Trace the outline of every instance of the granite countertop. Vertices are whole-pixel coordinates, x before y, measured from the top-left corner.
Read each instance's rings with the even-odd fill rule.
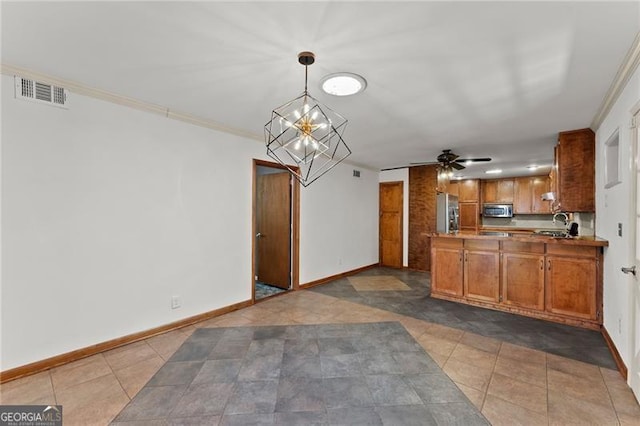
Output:
[[[530,233],[498,231],[485,229],[478,231],[460,231],[453,233],[431,233],[431,237],[457,238],[466,239],[493,239],[526,242],[539,242],[551,244],[575,245],[588,246],[608,246],[608,241],[604,239],[594,236],[560,237],[555,237],[535,234],[532,232]]]

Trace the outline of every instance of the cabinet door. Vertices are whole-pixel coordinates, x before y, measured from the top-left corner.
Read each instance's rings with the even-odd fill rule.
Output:
[[[460,230],[477,230],[478,226],[479,218],[479,206],[477,202],[472,203],[468,203],[459,203],[459,226]]]
[[[449,182],[447,185],[446,192],[449,194],[457,196],[459,195],[458,184],[458,182]]]
[[[477,179],[470,179],[466,180],[458,181],[459,202],[479,202],[479,183]]]
[[[464,279],[464,284],[465,296],[469,298],[483,301],[498,302],[499,298],[500,260],[498,252],[486,252],[465,250]]]
[[[519,178],[515,178],[514,193],[514,214],[526,214],[532,212],[530,181],[530,177],[523,177]]]
[[[498,199],[498,186],[497,181],[493,180],[487,180],[485,181],[481,181],[482,193],[482,203],[496,203]]]
[[[452,249],[434,248],[432,252],[432,291],[453,296],[462,296],[463,292],[463,250],[459,249]]]
[[[595,320],[597,315],[597,305],[596,293],[597,271],[596,259],[547,256],[546,263],[546,310],[557,314],[561,314],[584,319]]]
[[[499,203],[513,203],[514,199],[514,179],[501,179],[497,181],[496,196],[496,201]]]
[[[502,264],[502,301],[504,304],[521,307],[539,310],[544,310],[544,256],[542,255],[515,253],[503,253]]]
[[[549,201],[542,201],[541,197],[543,193],[549,192],[550,188],[550,178],[543,176],[536,177],[532,177],[530,181],[530,187],[532,199],[531,204],[532,204],[531,213],[551,213],[551,207]]]
[[[559,133],[559,146],[557,151],[558,169],[558,195],[562,211],[581,212],[595,212],[595,135],[591,129],[582,129],[573,131]]]

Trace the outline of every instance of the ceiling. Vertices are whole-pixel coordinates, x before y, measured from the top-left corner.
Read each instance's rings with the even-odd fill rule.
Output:
[[[272,109],[301,94],[304,86],[304,69],[297,61],[297,53],[308,49],[316,53],[316,63],[309,68],[309,93],[350,120],[344,136],[353,153],[349,162],[377,169],[433,160],[445,148],[465,157],[492,157],[493,162],[472,164],[460,173],[466,177],[486,177],[485,169],[502,168],[503,176],[524,175],[528,164],[551,165],[557,132],[589,127],[640,27],[640,2],[624,2],[272,2],[1,2],[2,62],[165,107],[250,133],[260,140]],[[369,82],[366,91],[351,97],[336,97],[322,93],[318,83],[324,75],[341,71],[359,73]]]

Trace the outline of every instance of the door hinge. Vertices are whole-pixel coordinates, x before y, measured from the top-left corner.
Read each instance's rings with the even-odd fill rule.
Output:
[[[601,310],[597,310],[596,314],[596,318],[599,319],[600,319],[601,312],[599,311]]]
[[[637,127],[637,121],[636,116],[635,116],[631,118],[629,128],[632,129],[633,129]]]
[[[499,301],[502,302],[503,300],[503,296],[501,295],[499,295]]]

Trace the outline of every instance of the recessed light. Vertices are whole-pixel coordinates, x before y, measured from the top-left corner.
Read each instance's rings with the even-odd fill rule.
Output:
[[[485,171],[485,173],[490,174],[498,174],[502,173],[502,170],[500,169],[491,169],[493,170],[489,170]]]
[[[362,91],[366,88],[367,84],[365,79],[361,76],[356,74],[345,72],[341,72],[328,75],[322,78],[321,83],[321,87],[324,92],[336,96],[346,96],[353,95]]]
[[[535,170],[539,168],[539,166],[537,165],[531,165],[527,166],[527,169],[531,170]]]

